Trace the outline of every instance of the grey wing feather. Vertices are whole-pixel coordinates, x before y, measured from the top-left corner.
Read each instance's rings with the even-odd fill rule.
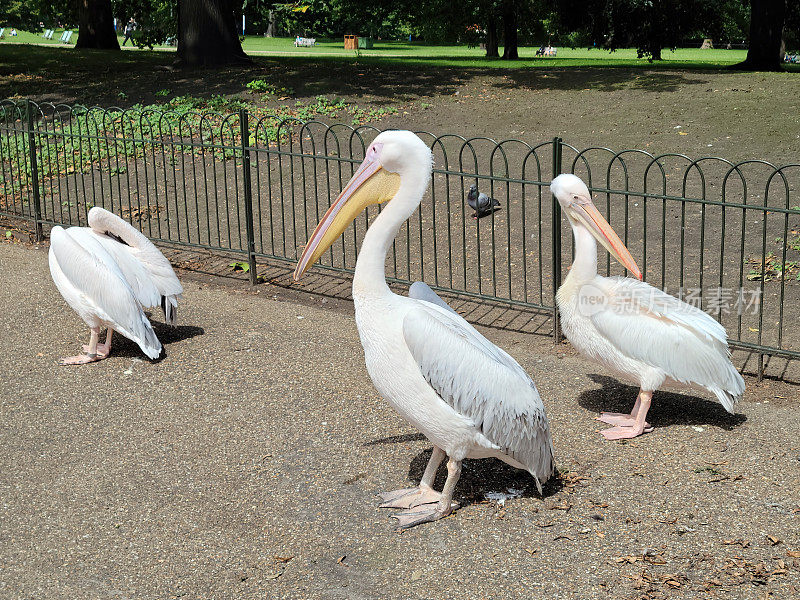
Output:
[[[553,473],[553,452],[548,420],[541,399],[533,382],[518,363],[506,353],[490,342],[456,314],[437,305],[424,301],[408,312],[403,321],[404,338],[424,377],[440,397],[461,415],[471,419],[486,438],[512,459],[521,464],[534,476],[540,489]]]
[[[421,281],[417,281],[412,284],[409,289],[409,297],[414,299],[421,300],[435,304],[455,314],[457,314],[455,310],[453,309],[432,290],[428,285]]]
[[[517,361],[503,350],[488,340],[432,290],[425,282],[414,282],[409,290],[409,297],[433,304],[452,313],[455,317],[455,323],[469,334],[473,342],[478,345],[495,360],[517,373],[518,376],[533,383],[526,371],[519,365]]]

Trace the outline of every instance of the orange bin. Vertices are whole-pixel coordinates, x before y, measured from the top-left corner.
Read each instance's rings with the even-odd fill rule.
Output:
[[[358,46],[358,37],[354,35],[344,35],[344,49],[356,50]]]

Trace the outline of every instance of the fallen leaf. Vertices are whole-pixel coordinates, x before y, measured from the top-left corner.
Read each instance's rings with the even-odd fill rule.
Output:
[[[537,553],[539,549],[535,548],[525,548],[524,550],[530,554],[531,555],[533,555]]]
[[[729,539],[722,542],[723,545],[738,545],[742,547],[742,548],[746,548],[750,546],[750,542],[746,540],[740,539]]]
[[[787,550],[786,553],[787,557],[796,558],[800,558],[800,550]]]
[[[275,555],[277,556],[273,556],[273,559],[279,562],[286,563],[292,560],[295,557],[293,556],[294,555],[285,557]]]
[[[274,580],[280,577],[283,573],[281,572],[277,572],[269,575],[266,575],[265,578],[267,580]]]
[[[411,582],[417,581],[421,579],[423,574],[421,570],[416,570],[412,572],[410,579]]]
[[[766,535],[767,539],[773,547],[774,546],[779,545],[782,541],[782,540],[776,537],[771,535]]]

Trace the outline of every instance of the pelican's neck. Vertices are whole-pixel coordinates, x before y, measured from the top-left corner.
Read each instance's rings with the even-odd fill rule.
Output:
[[[597,245],[596,241],[586,227],[581,224],[570,221],[572,226],[575,245],[574,260],[569,273],[564,281],[564,285],[573,284],[581,284],[591,280],[597,275]]]
[[[385,260],[389,249],[401,225],[411,216],[418,206],[427,185],[427,179],[423,179],[421,183],[410,182],[402,184],[393,199],[386,204],[367,230],[357,259],[353,283],[353,299],[364,298],[368,296],[384,296],[392,293],[386,283],[385,274]]]

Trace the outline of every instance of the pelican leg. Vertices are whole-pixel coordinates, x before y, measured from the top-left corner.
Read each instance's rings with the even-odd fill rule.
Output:
[[[641,390],[638,401],[639,407],[632,425],[628,426],[619,425],[599,432],[608,440],[629,439],[650,432],[653,428],[646,421],[646,416],[649,410],[653,393],[652,391]]]
[[[642,390],[638,393],[635,404],[630,414],[606,412],[601,413],[596,419],[597,420],[611,425],[627,427],[631,427],[635,426],[641,406],[641,398]],[[645,429],[651,429],[651,425],[649,423],[645,423]]]
[[[452,459],[447,462],[448,475],[439,500],[436,504],[426,504],[391,516],[398,519],[397,529],[407,529],[426,522],[431,522],[448,516],[451,512],[459,507],[458,503],[451,502],[455,486],[461,474],[461,461]]]
[[[105,357],[98,354],[97,351],[98,350],[99,326],[91,328],[90,342],[88,346],[85,346],[86,353],[81,355],[66,357],[59,360],[59,365],[75,365],[86,364],[100,360]]]
[[[98,357],[98,360],[105,358],[110,354],[111,344],[111,340],[113,332],[113,329],[109,327],[107,330],[105,343],[97,345],[96,349],[96,353]],[[83,350],[86,354],[90,353],[90,345],[84,345]]]
[[[418,487],[402,489],[378,494],[384,502],[378,506],[382,508],[411,508],[418,505],[438,502],[442,495],[431,488],[439,467],[445,456],[444,452],[441,448],[434,446],[433,451]]]

